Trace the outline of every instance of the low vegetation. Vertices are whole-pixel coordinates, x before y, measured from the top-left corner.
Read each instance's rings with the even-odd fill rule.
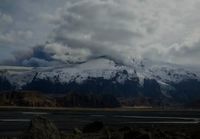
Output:
[[[200,137],[200,127],[198,126],[191,127],[183,126],[181,128],[177,128],[171,127],[172,128],[162,127],[148,127],[144,128],[138,127],[123,127],[119,128],[111,127],[106,126],[105,124],[99,121],[96,121],[92,123],[90,123],[81,129],[75,128],[72,132],[70,131],[59,131],[57,127],[52,122],[45,118],[41,117],[36,117],[34,118],[33,118],[28,129],[21,135],[14,137],[0,137],[0,139],[199,139]]]

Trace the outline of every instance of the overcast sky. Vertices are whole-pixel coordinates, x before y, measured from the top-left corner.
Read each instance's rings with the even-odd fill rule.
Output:
[[[0,61],[6,64],[29,66],[47,66],[56,65],[62,63],[79,63],[101,56],[105,56],[116,61],[128,64],[135,58],[141,59],[145,58],[180,64],[200,65],[200,0],[0,0]]]

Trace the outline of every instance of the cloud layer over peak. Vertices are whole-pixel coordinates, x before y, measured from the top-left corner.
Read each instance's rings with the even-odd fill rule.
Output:
[[[18,61],[23,65],[32,65],[29,63],[40,62],[39,66],[45,63],[45,61],[51,65],[59,63],[78,63],[86,61],[89,59],[101,56],[105,56],[115,61],[127,64],[131,64],[133,58],[148,58],[154,60],[184,64],[200,65],[199,59],[200,57],[200,17],[198,14],[200,11],[200,0],[170,0],[166,1],[156,0],[69,0],[66,2],[58,2],[63,3],[56,7],[48,6],[55,11],[47,10],[39,14],[38,19],[48,24],[49,35],[49,43],[44,44],[41,49],[44,55],[48,55],[49,59],[45,59],[44,57],[38,57],[35,53],[38,47],[33,48],[31,56],[24,59],[18,58],[14,61]]]

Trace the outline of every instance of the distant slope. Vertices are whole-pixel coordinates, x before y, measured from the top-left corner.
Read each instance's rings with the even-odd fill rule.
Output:
[[[56,100],[54,99],[52,99],[41,94],[41,92],[28,91],[24,91],[18,92],[12,91],[14,92],[4,92],[0,93],[0,105],[3,106],[22,106],[39,107],[55,107],[56,105]]]
[[[108,107],[109,108],[118,107],[121,105],[120,104],[116,98],[113,95],[105,94],[102,95],[90,94],[70,93],[66,95],[61,97],[53,96],[49,97],[51,96],[44,95],[44,93],[35,91],[11,91],[7,92],[1,92],[0,95],[0,106],[16,106],[35,107],[79,107],[98,108],[104,108]]]

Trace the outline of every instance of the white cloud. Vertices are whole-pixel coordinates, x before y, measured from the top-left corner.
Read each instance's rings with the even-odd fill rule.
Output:
[[[14,30],[11,30],[11,31],[0,34],[0,43],[3,44],[10,44],[16,46],[14,45],[19,45],[26,41],[27,39],[31,39],[33,34],[32,33],[32,32],[28,30],[26,31],[16,30],[18,31]]]
[[[13,19],[10,15],[2,13],[1,11],[0,14],[0,29],[1,29],[6,25],[13,23]]]
[[[69,48],[71,47],[60,45],[62,44],[53,43],[52,44],[48,44],[44,46],[44,51],[49,54],[53,56],[51,57],[56,60],[59,60],[65,63],[71,62],[72,63],[83,62],[87,60],[90,56],[91,55],[89,50],[80,48],[74,49]]]
[[[13,46],[17,46],[21,45],[29,40],[32,39],[33,34],[32,31],[23,29],[15,29],[14,27],[16,23],[14,21],[13,17],[11,15],[0,12],[0,45],[11,46],[11,45]]]
[[[52,15],[50,20],[53,20],[56,26],[52,38],[57,42],[62,43],[73,49],[77,48],[88,49],[91,51],[94,56],[105,55],[114,59],[119,60],[119,57],[124,58],[120,60],[128,63],[132,57],[143,57],[170,62],[184,63],[185,60],[181,61],[185,54],[180,54],[181,51],[186,51],[183,53],[187,53],[185,47],[189,47],[191,49],[195,49],[195,47],[200,47],[195,45],[195,41],[200,41],[198,30],[200,29],[200,17],[198,14],[200,11],[200,2],[197,0],[169,0],[167,1],[157,0],[83,0],[72,2],[67,2],[64,8],[60,9],[56,12],[55,19]],[[196,55],[194,56],[197,60],[200,54]],[[200,64],[198,60],[193,64]],[[171,51],[177,50],[177,53],[176,53]]]
[[[200,0],[134,0],[69,0],[67,1],[57,2],[53,1],[49,2],[38,2],[34,4],[24,0],[26,6],[22,5],[25,11],[30,11],[31,14],[23,15],[28,18],[33,17],[37,22],[26,22],[26,18],[16,27],[16,31],[14,31],[14,27],[5,32],[0,30],[0,43],[5,42],[13,42],[13,44],[19,43],[18,40],[26,40],[20,44],[30,46],[35,45],[38,40],[41,40],[37,43],[46,42],[46,35],[52,30],[49,43],[44,46],[44,52],[50,54],[51,58],[57,61],[68,62],[81,62],[93,57],[106,56],[113,60],[127,64],[132,64],[132,58],[149,58],[154,60],[158,60],[183,64],[200,64],[199,57],[200,59],[200,14]],[[4,19],[4,25],[12,24],[13,22],[12,16],[0,13],[0,20]],[[19,33],[19,28],[22,29],[24,24],[24,32]],[[31,28],[29,33],[25,32],[27,28]],[[38,35],[31,35],[30,31]],[[39,60],[33,59],[34,62]],[[15,17],[22,17],[18,15]],[[25,38],[29,35],[28,39]],[[55,14],[52,14],[54,10]],[[22,15],[23,11],[20,12]]]

